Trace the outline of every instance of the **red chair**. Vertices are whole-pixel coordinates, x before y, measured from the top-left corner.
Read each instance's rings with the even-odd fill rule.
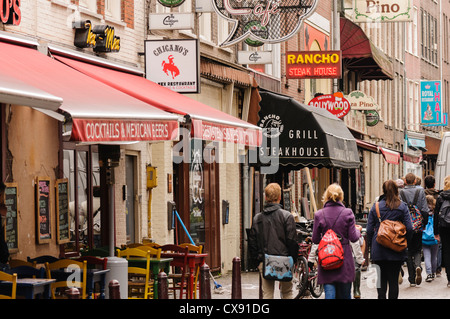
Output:
[[[168,274],[168,279],[172,281],[172,287],[169,287],[169,290],[173,290],[174,294],[174,299],[176,299],[176,291],[179,290],[179,297],[181,300],[184,294],[188,295],[187,279],[188,259],[189,248],[176,245],[171,244],[167,244],[159,247],[161,250],[161,255],[163,257],[165,253],[167,256],[173,258],[171,265],[172,270],[170,274]]]

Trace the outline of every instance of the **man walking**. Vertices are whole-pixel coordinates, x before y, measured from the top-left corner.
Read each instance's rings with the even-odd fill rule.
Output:
[[[282,209],[280,204],[281,198],[281,187],[276,183],[270,183],[265,189],[265,205],[263,211],[255,215],[249,236],[249,240],[248,244],[250,257],[255,266],[257,265],[262,279],[262,285],[263,299],[273,299],[274,295],[274,280],[267,280],[262,277],[264,254],[283,256],[291,256],[296,262],[298,254],[298,244],[296,238],[296,228],[294,219],[291,213]],[[280,282],[281,297],[284,299],[292,299],[292,281]]]
[[[413,287],[420,284],[422,280],[421,271],[422,273],[421,262],[422,240],[423,226],[424,228],[428,221],[429,209],[426,199],[425,193],[422,187],[418,187],[415,185],[416,181],[416,176],[412,173],[408,173],[405,177],[406,186],[400,192],[400,198],[408,205],[416,205],[422,216],[422,227],[414,232],[411,239],[408,243],[407,250],[408,279],[411,287]]]

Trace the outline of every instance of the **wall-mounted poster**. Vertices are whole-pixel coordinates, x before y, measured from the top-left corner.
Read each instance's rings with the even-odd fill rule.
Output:
[[[50,193],[50,179],[46,177],[37,177],[36,180],[35,211],[36,209],[36,239],[38,244],[49,243],[52,237],[51,232],[51,216]]]
[[[164,87],[180,93],[200,93],[199,46],[197,39],[178,39],[176,40],[149,40],[145,41],[145,62],[146,78]]]

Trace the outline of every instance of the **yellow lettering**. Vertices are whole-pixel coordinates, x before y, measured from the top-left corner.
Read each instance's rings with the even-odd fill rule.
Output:
[[[295,64],[295,56],[291,54],[288,54],[287,59],[287,64]]]

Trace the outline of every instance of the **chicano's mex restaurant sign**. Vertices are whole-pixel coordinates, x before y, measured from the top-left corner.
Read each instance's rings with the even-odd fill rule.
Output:
[[[96,142],[111,142],[134,141],[155,141],[170,140],[176,138],[178,133],[178,123],[174,121],[125,120],[102,119],[73,119],[71,141]]]
[[[213,0],[213,6],[218,15],[223,18],[234,23],[230,34],[220,46],[229,46],[237,43],[243,40],[249,39],[256,42],[267,43],[277,43],[285,41],[294,35],[299,29],[303,20],[308,16],[313,13],[317,4],[318,0],[269,0],[265,1],[257,0],[252,1],[232,0]]]
[[[286,79],[302,79],[325,78],[342,78],[341,63],[341,51],[288,51],[286,54]]]
[[[19,25],[21,20],[20,0],[0,0],[0,21],[4,24],[8,24]]]

